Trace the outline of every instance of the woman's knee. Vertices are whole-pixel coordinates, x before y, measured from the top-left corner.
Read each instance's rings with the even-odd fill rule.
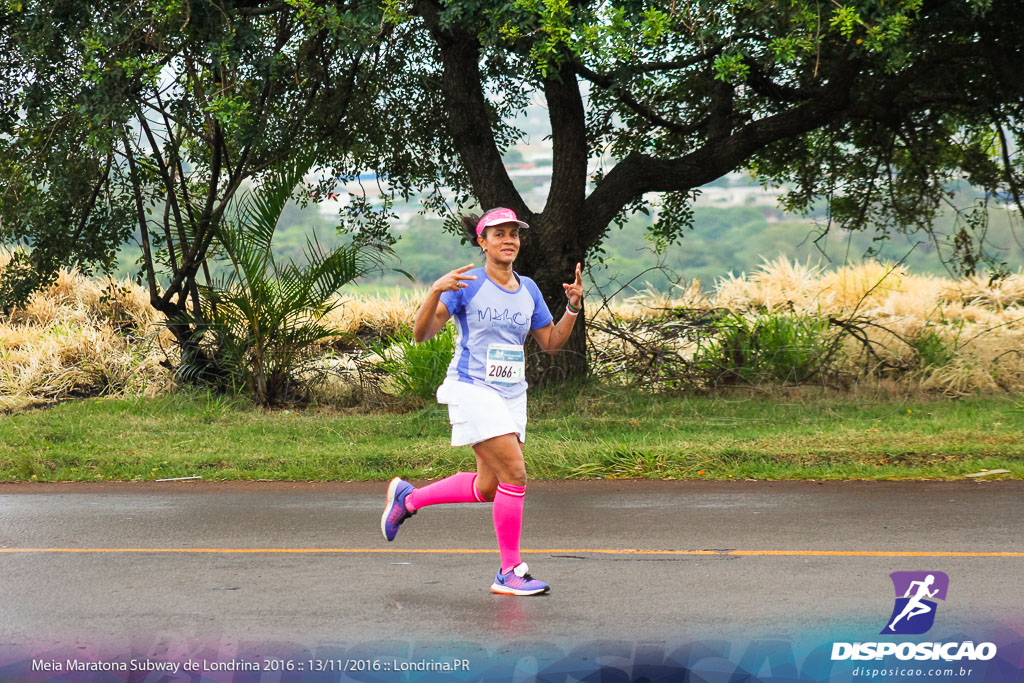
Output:
[[[485,468],[495,479],[494,484],[495,488],[498,481],[514,485],[524,486],[526,481],[526,471],[523,453],[515,434],[509,434],[482,442],[474,447],[478,461],[478,473]],[[481,487],[481,494],[485,493]],[[487,485],[489,482],[481,482]]]
[[[485,501],[489,502],[493,501],[496,491],[498,483],[498,479],[488,465],[487,467],[478,457],[478,465],[477,476],[474,484],[477,492]]]
[[[512,466],[504,468],[494,476],[488,476],[486,477],[478,475],[476,482],[476,488],[480,495],[487,501],[493,501],[499,483],[503,483],[520,486],[526,486],[526,474],[525,467],[521,466]]]
[[[493,502],[496,492],[498,483],[497,480],[492,480],[481,484],[478,479],[477,491],[484,500],[488,502]]]
[[[527,480],[525,467],[515,468],[517,467],[511,467],[501,479],[502,483],[505,483],[518,486],[525,486]]]

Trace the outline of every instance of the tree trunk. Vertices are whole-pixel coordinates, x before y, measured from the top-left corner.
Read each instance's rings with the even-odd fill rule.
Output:
[[[206,385],[225,390],[231,386],[228,375],[218,363],[216,358],[207,353],[199,343],[200,331],[183,314],[179,304],[171,304],[175,307],[170,313],[164,311],[167,318],[166,325],[174,337],[180,352],[179,364],[175,367],[167,360],[160,363],[169,369],[174,370],[179,377],[189,383]]]
[[[552,314],[555,325],[566,313],[566,297],[562,284],[573,282],[576,264],[584,262],[586,247],[576,239],[577,231],[566,225],[554,225],[545,214],[534,215],[530,230],[524,236],[523,244],[515,266],[516,271],[535,280]],[[577,318],[571,334],[562,350],[553,356],[543,352],[531,338],[527,345],[527,380],[533,388],[585,379],[588,371],[586,324],[586,301],[583,309]]]
[[[516,267],[517,271],[535,280],[557,323],[565,312],[566,297],[561,284],[573,281],[576,263],[583,263],[587,243],[581,238],[587,185],[587,153],[585,113],[577,79],[571,64],[566,63],[550,78],[544,78],[544,88],[552,129],[552,182],[547,206],[538,215],[529,210],[505,169],[490,121],[491,110],[485,96],[480,65],[482,47],[474,32],[447,25],[441,20],[442,6],[437,0],[417,0],[415,6],[438,45],[443,66],[442,85],[450,132],[481,208],[487,210],[498,207],[509,207],[532,226],[524,237]],[[587,373],[585,319],[581,312],[563,349],[555,356],[546,355],[531,340],[527,345],[527,380],[534,386],[583,379]]]

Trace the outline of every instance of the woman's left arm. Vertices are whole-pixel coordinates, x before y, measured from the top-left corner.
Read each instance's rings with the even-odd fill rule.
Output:
[[[575,277],[574,282],[563,285],[568,301],[568,305],[565,312],[557,324],[551,323],[544,327],[530,331],[534,338],[543,351],[552,355],[558,353],[563,347],[571,333],[581,306],[583,293],[581,273],[581,264],[578,263],[575,270]],[[573,309],[577,310],[574,314]]]

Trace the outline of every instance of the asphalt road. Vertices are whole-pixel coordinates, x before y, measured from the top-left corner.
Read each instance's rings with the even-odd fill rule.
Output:
[[[511,598],[492,595],[488,589],[498,564],[489,505],[440,506],[424,510],[405,524],[394,544],[384,542],[378,528],[385,484],[183,483],[0,485],[0,649],[134,648],[315,650],[338,643],[358,644],[363,652],[386,652],[418,642],[459,642],[500,649],[504,644],[529,642],[567,648],[576,643],[602,641],[687,642],[695,639],[776,637],[812,631],[878,634],[893,606],[893,570],[939,570],[950,575],[950,595],[942,606],[941,626],[949,634],[999,624],[1024,625],[1024,482],[531,482],[528,487],[523,546],[533,574],[553,585],[548,597]]]

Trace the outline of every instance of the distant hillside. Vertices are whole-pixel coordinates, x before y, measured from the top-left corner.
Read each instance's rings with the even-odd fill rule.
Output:
[[[729,173],[702,188],[694,209],[694,229],[660,258],[654,254],[643,230],[651,219],[637,215],[624,230],[612,229],[604,244],[603,266],[592,259],[591,274],[600,287],[614,289],[660,263],[684,279],[700,279],[706,290],[727,273],[750,273],[768,259],[783,255],[788,258],[834,266],[860,261],[865,257],[904,262],[912,273],[949,275],[937,250],[947,259],[952,250],[953,220],[949,215],[938,220],[937,231],[942,234],[938,246],[924,235],[900,236],[879,243],[873,233],[846,234],[836,229],[815,243],[822,233],[823,215],[813,221],[783,213],[777,206],[778,190],[765,190],[745,173]],[[412,273],[420,283],[429,283],[447,271],[477,258],[477,251],[441,229],[441,221],[421,217],[417,201],[397,204],[394,234],[398,237],[396,267]],[[513,123],[524,135],[504,156],[507,169],[527,205],[538,211],[544,205],[550,184],[551,145],[549,117],[541,99],[528,106]],[[281,219],[274,245],[276,257],[300,261],[307,238],[315,237],[326,248],[342,243],[334,228],[338,202],[326,202],[322,207],[290,205]],[[1024,266],[1024,226],[1017,212],[991,211],[986,241],[997,261],[1005,261],[1012,272]],[[138,271],[139,248],[130,245],[121,252],[119,277]],[[408,279],[395,272],[367,279],[368,284],[410,287]],[[658,289],[666,288],[672,276],[657,271],[643,274],[635,284],[642,288],[645,280]],[[964,205],[972,201],[970,188],[958,187],[956,200]],[[338,192],[344,198],[347,191],[361,192],[364,185],[356,182]]]
[[[680,244],[672,246],[659,258],[646,236],[647,217],[637,217],[622,229],[612,228],[603,246],[604,253],[591,261],[591,277],[601,288],[614,290],[639,276],[632,287],[643,290],[646,281],[655,289],[664,290],[672,278],[699,279],[707,291],[716,280],[730,273],[750,273],[768,260],[783,254],[791,260],[834,266],[861,261],[871,248],[877,249],[876,259],[903,262],[912,273],[949,275],[932,241],[927,243],[922,235],[910,238],[901,235],[885,241],[874,241],[874,234],[833,231],[816,243],[822,229],[812,221],[783,216],[781,221],[775,211],[761,207],[697,208],[694,213],[694,229],[688,232]],[[414,275],[419,282],[429,283],[451,269],[478,259],[477,250],[460,243],[459,238],[442,231],[440,220],[427,220],[420,217],[410,221],[407,229],[401,232],[396,251],[402,268]],[[1013,272],[1024,266],[1024,251],[1018,245],[1011,230],[1011,214],[1001,212],[992,216],[987,239],[989,246]],[[401,285],[409,281],[394,274],[368,279],[381,284]],[[952,232],[952,220],[945,219],[939,229],[947,235]],[[952,246],[940,241],[943,256],[948,258]],[[1017,218],[1013,215],[1022,242],[1024,237]],[[643,273],[660,264],[666,269]]]
[[[912,273],[948,275],[935,244],[921,235],[875,242],[875,234],[832,231],[816,243],[823,230],[812,220],[794,218],[766,205],[714,207],[697,205],[694,212],[694,225],[679,245],[671,246],[660,258],[644,235],[648,217],[635,216],[624,229],[612,228],[604,244],[604,254],[591,260],[591,277],[604,289],[614,289],[639,275],[633,287],[642,290],[645,280],[658,290],[667,287],[672,276],[664,271],[641,273],[660,264],[682,279],[699,279],[707,290],[723,275],[753,271],[765,261],[783,255],[791,259],[834,266],[861,260],[867,253],[880,260],[903,261]],[[440,220],[413,215],[405,221],[407,227],[394,230],[397,238],[395,267],[407,271],[421,283],[429,283],[451,269],[478,260],[478,251],[462,243],[459,237],[443,231]],[[313,207],[290,206],[283,216],[273,245],[277,258],[300,261],[308,237],[328,248],[344,240],[336,234],[332,221]],[[1014,272],[1024,266],[1024,234],[1018,214],[993,210],[986,239],[989,249]],[[946,216],[939,223],[941,255],[949,258],[954,221]],[[365,279],[368,284],[411,286],[407,278],[395,272]],[[139,257],[137,248],[122,251],[120,273],[122,277],[138,269],[130,264]]]

